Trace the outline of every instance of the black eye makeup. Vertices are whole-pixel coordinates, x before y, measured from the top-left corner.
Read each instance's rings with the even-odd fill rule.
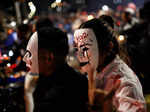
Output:
[[[82,52],[88,51],[90,49],[86,47],[85,46],[82,50],[84,51]]]
[[[79,53],[81,57],[86,57],[85,52],[86,54],[89,49],[88,47],[84,46],[83,46],[80,51],[80,53]]]
[[[77,52],[78,50],[78,48],[74,48],[74,51]]]
[[[27,49],[24,56],[28,54],[29,57],[33,56],[32,55],[30,51],[28,50]]]

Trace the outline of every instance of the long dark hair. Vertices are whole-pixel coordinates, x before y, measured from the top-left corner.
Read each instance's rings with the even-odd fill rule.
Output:
[[[79,28],[81,29],[82,28],[87,28],[92,29],[95,34],[96,37],[98,42],[98,46],[100,54],[104,55],[105,53],[106,55],[106,59],[105,57],[103,65],[98,65],[103,67],[101,68],[103,68],[112,61],[119,52],[119,45],[116,39],[116,36],[113,34],[115,34],[112,28],[108,25],[107,24],[107,23],[102,20],[97,19],[94,19],[90,20],[81,24]],[[110,42],[114,43],[113,44],[113,48],[111,50],[110,46]]]

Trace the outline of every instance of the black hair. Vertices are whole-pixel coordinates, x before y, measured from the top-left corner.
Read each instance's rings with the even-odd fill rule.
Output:
[[[66,57],[66,56],[68,53],[69,48],[68,44],[68,40],[67,35],[66,33],[57,28],[51,27],[43,27],[37,30],[38,36],[38,48],[40,49],[42,48],[54,53],[55,56],[61,56]]]
[[[127,40],[127,47],[128,52],[131,62],[131,67],[133,70],[137,75],[141,83],[143,88],[143,92],[146,94],[149,93],[150,88],[149,88],[148,84],[149,86],[150,72],[149,68],[150,66],[150,24],[149,22],[145,22],[136,25],[131,28],[133,29],[130,29],[125,32],[128,37]]]
[[[28,34],[31,34],[32,33],[31,29],[32,29],[30,25],[28,24],[21,24],[17,26],[17,31],[19,39],[24,40],[28,40],[29,38]]]
[[[123,13],[125,17],[127,23],[128,22],[130,24],[131,24],[131,20],[132,18],[130,12],[127,11],[123,12]]]
[[[140,12],[140,18],[144,20],[145,21],[149,22],[150,18],[150,1],[146,2],[145,2],[143,7],[141,8],[139,12]]]
[[[109,47],[109,43],[112,41],[115,45],[114,46],[113,52],[114,50],[114,54],[117,54],[118,52],[118,44],[115,36],[114,33],[113,29],[106,24],[104,24],[106,23],[98,19],[93,19],[91,20],[86,22],[82,24],[81,24],[79,28],[89,28],[93,30],[98,42],[99,46],[99,50],[101,50],[101,52],[104,52],[108,50]]]
[[[107,15],[101,15],[99,18],[100,20],[105,22],[112,28],[114,28],[114,21],[112,17]]]
[[[40,18],[39,18],[36,24],[36,28],[38,35],[38,47],[39,49],[42,48],[46,49],[54,53],[55,55],[60,56],[66,56],[68,53],[68,49],[69,49],[68,45],[68,41],[67,34],[59,29],[54,27],[52,21],[47,17],[42,17]]]
[[[146,22],[147,23],[141,23],[134,26],[133,27],[133,28],[128,30],[125,32],[124,33],[128,36],[127,41],[127,48],[129,55],[131,59],[131,61],[132,67],[137,74],[139,74],[139,72],[149,72],[150,54],[149,50],[150,48],[150,24]]]
[[[29,31],[30,30],[30,26],[27,24],[22,24],[18,25],[17,29],[21,32],[25,32],[25,33]]]
[[[96,38],[97,38],[99,51],[102,55],[105,54],[109,54],[104,61],[105,61],[103,66],[105,66],[112,61],[119,52],[119,46],[115,36],[114,33],[113,29],[107,25],[104,21],[97,19],[93,19],[91,20],[90,20],[82,24],[81,24],[79,28],[87,28],[92,29],[95,34]],[[110,49],[110,42],[114,43],[113,44],[113,47],[114,48]]]
[[[47,17],[43,17],[39,18],[36,24],[36,30],[38,30],[43,27],[52,27],[53,25],[52,21]]]

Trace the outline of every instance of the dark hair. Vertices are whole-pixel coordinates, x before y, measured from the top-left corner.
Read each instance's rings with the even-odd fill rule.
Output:
[[[118,52],[118,43],[114,34],[113,35],[113,31],[112,28],[111,28],[102,21],[98,19],[93,19],[91,20],[86,22],[82,24],[81,24],[79,28],[89,28],[93,30],[97,39],[99,45],[99,49],[101,52],[105,52],[105,51],[109,50],[109,43],[112,42],[114,43],[113,54],[117,54]]]
[[[125,32],[124,33],[128,36],[127,41],[127,48],[129,55],[131,59],[131,64],[132,64],[131,68],[133,68],[136,73],[139,74],[139,72],[145,73],[149,74],[150,72],[149,73],[150,57],[149,59],[150,55],[150,51],[149,53],[150,45],[150,24],[148,23],[140,23],[142,24],[138,24],[134,26],[133,27],[133,28],[128,30]]]
[[[36,24],[36,30],[38,30],[43,27],[47,27],[45,26],[49,27],[52,27],[53,25],[52,21],[47,17],[42,17],[40,18],[39,18]]]
[[[141,8],[139,12],[140,12],[140,18],[148,22],[149,22],[150,18],[150,1],[146,2],[145,2],[143,7]]]
[[[90,20],[82,24],[81,24],[79,28],[89,28],[93,30],[97,39],[98,43],[99,50],[102,55],[105,54],[109,54],[104,61],[105,61],[103,66],[107,65],[107,64],[115,58],[116,54],[118,54],[119,50],[119,46],[115,36],[114,33],[113,29],[107,25],[106,25],[104,21],[97,19],[94,19]],[[113,48],[111,50],[110,47],[110,42],[114,43],[113,44]]]
[[[107,15],[101,15],[99,18],[100,20],[105,22],[112,28],[114,28],[114,21],[112,17]]]
[[[132,18],[130,12],[126,11],[124,12],[123,13],[126,20],[126,23],[127,21],[130,25],[131,23]]]
[[[30,31],[31,28],[30,27],[28,24],[21,24],[19,25],[18,25],[17,29],[21,32],[25,32],[25,33],[29,31]]]
[[[17,30],[18,38],[22,40],[28,40],[29,39],[29,35],[27,35],[32,33],[31,29],[33,28],[28,24],[21,24],[17,26]]]
[[[68,39],[66,33],[65,33],[59,29],[58,28],[50,27],[43,27],[37,30],[38,36],[38,48],[40,49],[42,48],[54,53],[55,56],[63,56],[65,57],[68,53],[69,48],[68,43]]]
[[[149,93],[149,86],[150,72],[150,41],[150,23],[146,22],[142,23],[141,23],[134,26],[130,29],[125,32],[128,37],[127,40],[127,48],[130,57],[131,63],[131,67],[133,70],[137,75],[141,83],[143,88],[143,91],[146,95],[146,93]]]

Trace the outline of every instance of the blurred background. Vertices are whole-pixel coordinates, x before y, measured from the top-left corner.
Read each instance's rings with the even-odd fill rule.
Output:
[[[39,17],[46,16],[53,22],[55,26],[61,29],[67,33],[70,47],[70,53],[67,60],[71,67],[77,68],[78,64],[77,60],[74,56],[73,43],[73,34],[75,29],[77,29],[82,22],[95,18],[99,18],[103,15],[107,15],[112,17],[114,22],[114,29],[118,34],[118,40],[121,46],[120,50],[128,52],[130,58],[130,62],[123,54],[121,58],[125,58],[127,63],[135,72],[138,76],[143,86],[143,90],[149,109],[150,105],[150,90],[149,83],[150,79],[149,62],[149,44],[145,43],[150,41],[146,38],[150,36],[149,22],[150,18],[149,16],[150,12],[150,0],[1,0],[0,7],[0,112],[25,112],[24,99],[24,79],[25,75],[28,70],[25,66],[25,64],[22,59],[26,51],[26,46],[28,42],[29,38],[35,31],[35,24]],[[142,62],[138,61],[142,59]],[[144,63],[147,62],[147,64]]]

